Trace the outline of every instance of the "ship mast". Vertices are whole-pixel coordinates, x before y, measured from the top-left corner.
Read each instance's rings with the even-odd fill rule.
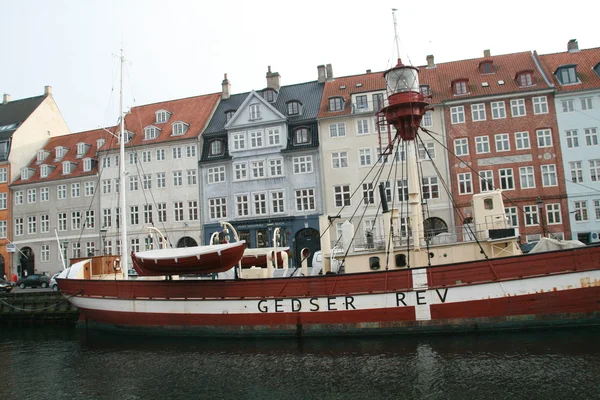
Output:
[[[120,60],[120,133],[119,137],[120,143],[120,164],[120,172],[119,177],[121,200],[121,210],[120,214],[121,222],[121,246],[120,265],[124,280],[128,280],[128,259],[127,236],[126,200],[125,167],[125,129],[123,105],[123,68],[124,62],[123,49],[121,49]]]

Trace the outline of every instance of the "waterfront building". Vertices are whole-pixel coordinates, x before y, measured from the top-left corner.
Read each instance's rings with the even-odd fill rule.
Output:
[[[421,81],[429,84],[434,104],[439,104],[443,112],[447,148],[456,156],[449,159],[452,188],[457,205],[456,224],[471,223],[471,199],[473,194],[491,191],[497,188],[503,190],[506,215],[525,241],[537,240],[543,235],[558,238],[571,237],[560,142],[556,120],[553,85],[547,79],[532,53],[526,52],[494,56],[486,49],[483,57],[439,64],[423,71]]]
[[[14,198],[12,214],[14,222],[13,243],[21,250],[13,261],[13,269],[29,273],[45,273],[50,276],[59,271],[73,258],[100,255],[100,236],[97,194],[98,182],[97,151],[105,146],[105,142],[110,139],[110,134],[102,129],[93,130],[50,138],[21,171],[20,175],[10,186]]]
[[[121,244],[121,224],[127,222],[128,252],[147,250],[163,246],[162,237],[153,228],[159,229],[170,247],[185,247],[196,246],[202,242],[201,210],[205,203],[199,202],[198,159],[198,138],[212,115],[219,100],[218,93],[198,96],[133,107],[125,118],[125,160],[119,160],[119,126],[112,129],[116,136],[99,151],[99,176],[98,180],[99,224],[103,232],[104,250],[105,254],[120,254]],[[125,162],[127,210],[121,210],[119,176],[120,162]]]
[[[319,111],[319,123],[321,135],[321,154],[323,175],[324,213],[332,219],[332,246],[341,246],[342,225],[345,220],[352,220],[358,230],[355,239],[357,246],[383,246],[384,227],[378,186],[383,183],[385,196],[389,207],[399,209],[398,220],[394,223],[395,235],[401,238],[407,237],[408,195],[404,144],[396,144],[392,154],[385,154],[385,149],[395,134],[395,129],[387,124],[377,114],[385,104],[386,84],[382,72],[362,74],[337,78],[328,77]],[[420,134],[422,142],[416,140],[419,164],[418,176],[421,181],[425,214],[425,230],[430,237],[453,229],[453,214],[448,194],[443,188],[448,179],[446,154],[441,145],[428,135]],[[438,134],[437,138],[443,143],[443,129],[438,111],[428,111],[423,119],[422,126]],[[375,166],[383,162],[388,165],[379,176],[374,177]],[[353,215],[358,204],[365,208],[357,215]],[[422,81],[421,90],[429,91],[428,83]]]
[[[585,243],[598,242],[600,233],[600,70],[600,48],[584,49],[580,51],[576,39],[568,42],[568,51],[537,56],[556,91],[554,100],[559,130],[565,176],[571,232],[568,239],[576,239]]]
[[[18,240],[16,244],[13,229],[15,220],[12,214],[13,206],[13,198],[9,190],[9,184],[15,180],[20,174],[29,172],[23,169],[27,166],[37,150],[51,137],[69,134],[70,130],[62,116],[52,95],[52,86],[45,86],[43,95],[39,96],[16,100],[12,100],[10,94],[4,94],[0,109],[0,266],[1,276],[5,274],[8,278],[14,273],[20,276],[27,270],[31,274],[35,268],[31,260],[34,256],[33,249]]]
[[[201,136],[202,150],[199,164],[202,210],[204,221],[204,236],[206,245],[214,232],[221,231],[220,221],[229,221],[251,248],[272,247],[274,228],[280,228],[280,246],[291,246],[293,260],[299,260],[302,249],[308,248],[311,254],[320,249],[318,216],[322,214],[321,181],[317,116],[324,83],[315,81],[292,85],[281,86],[279,73],[271,71],[270,66],[266,75],[267,85],[264,89],[238,94],[231,94],[231,85],[226,74],[222,84],[221,100],[211,120]]]

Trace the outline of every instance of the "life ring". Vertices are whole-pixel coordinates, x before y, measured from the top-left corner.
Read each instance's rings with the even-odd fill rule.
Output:
[[[113,260],[113,271],[119,271],[121,270],[120,263],[120,258],[117,258]]]

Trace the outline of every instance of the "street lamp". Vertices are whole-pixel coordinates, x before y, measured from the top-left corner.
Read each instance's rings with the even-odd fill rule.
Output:
[[[538,208],[539,222],[540,225],[542,229],[542,237],[546,236],[546,231],[543,220],[543,208],[544,204],[540,196],[538,196],[536,203]]]
[[[100,230],[102,246],[102,255],[106,255],[106,242],[105,238],[106,236],[107,230],[106,226],[102,226],[102,227]]]

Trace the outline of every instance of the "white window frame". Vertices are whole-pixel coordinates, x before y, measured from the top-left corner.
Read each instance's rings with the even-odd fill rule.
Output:
[[[514,100],[510,100],[511,110],[511,115],[513,118],[526,116],[526,110],[525,99],[512,99]]]
[[[492,119],[505,119],[506,117],[506,112],[505,101],[499,101],[497,102],[491,102],[490,105],[492,112]]]
[[[485,103],[478,103],[476,104],[472,104],[471,106],[472,120],[473,122],[484,121],[486,120],[486,116]]]
[[[465,119],[464,106],[460,106],[451,107],[450,109],[451,123],[454,124],[460,124],[465,123]]]
[[[507,133],[502,133],[500,134],[496,134],[494,135],[495,139],[495,148],[496,152],[507,152],[511,150],[510,141],[510,135]]]

